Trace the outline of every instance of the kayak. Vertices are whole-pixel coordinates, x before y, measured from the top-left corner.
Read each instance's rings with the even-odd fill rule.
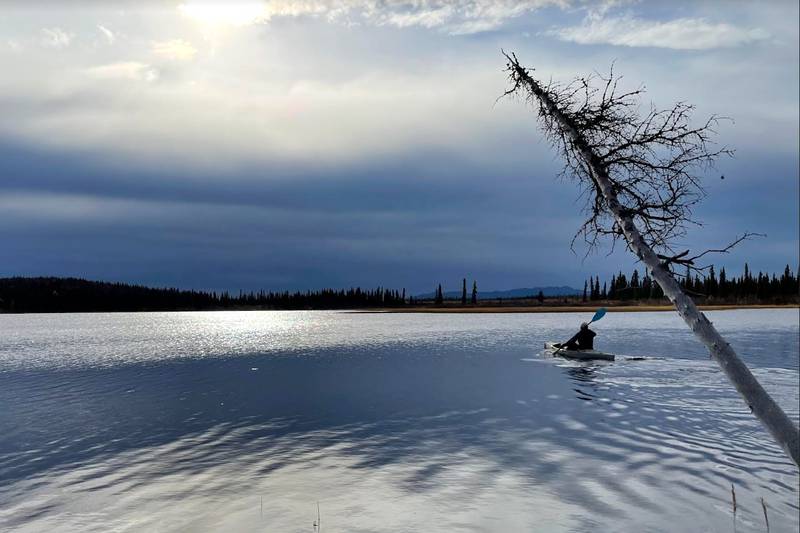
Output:
[[[555,342],[546,342],[544,345],[545,350],[549,352],[553,355],[557,355],[566,358],[582,360],[608,360],[612,361],[615,359],[615,355],[595,350],[578,350],[558,349]]]

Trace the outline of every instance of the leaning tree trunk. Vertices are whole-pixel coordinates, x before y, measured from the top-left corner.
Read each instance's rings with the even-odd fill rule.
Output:
[[[646,243],[630,215],[626,213],[619,201],[611,180],[597,155],[592,151],[576,126],[557,106],[534,78],[522,69],[518,69],[517,74],[537,97],[544,107],[561,126],[565,134],[574,145],[590,172],[592,177],[623,233],[630,248],[651,271],[653,277],[695,335],[708,349],[712,358],[716,361],[750,408],[772,435],[777,442],[796,464],[800,465],[800,431],[764,389],[729,344],[683,290],[673,275],[661,262],[654,250]]]

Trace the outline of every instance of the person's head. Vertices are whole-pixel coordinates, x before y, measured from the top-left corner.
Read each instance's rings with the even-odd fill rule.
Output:
[[[583,322],[580,327],[582,329],[580,330],[585,330],[589,328],[589,324],[587,322]]]

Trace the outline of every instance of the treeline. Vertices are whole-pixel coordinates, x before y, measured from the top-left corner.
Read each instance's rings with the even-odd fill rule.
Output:
[[[74,278],[37,277],[0,278],[0,312],[11,313],[50,312],[147,311],[251,309],[283,309],[287,310],[384,308],[421,305],[444,305],[444,301],[478,305],[478,284],[473,280],[469,293],[467,280],[463,278],[460,298],[446,298],[439,284],[432,299],[407,296],[406,291],[382,288],[370,289],[352,288],[344,290],[326,289],[313,291],[243,292],[238,293],[154,288],[130,284],[100,282]],[[729,276],[723,267],[718,273],[712,266],[704,277],[687,271],[681,282],[689,294],[702,303],[741,304],[775,304],[800,302],[800,283],[797,275],[787,266],[782,274],[753,273],[746,263],[741,276]],[[664,299],[663,292],[648,274],[634,270],[629,277],[621,272],[601,283],[598,275],[585,281],[582,295],[576,296],[583,301],[643,301]],[[554,304],[575,303],[576,297],[569,296],[547,297],[540,291],[535,297],[507,298],[516,305],[533,305],[534,298],[540,306],[547,301]],[[502,305],[503,299],[483,301],[484,305]]]
[[[721,303],[775,303],[796,302],[800,297],[800,283],[796,274],[787,265],[781,275],[759,272],[755,274],[750,270],[749,265],[745,263],[743,275],[730,277],[723,266],[718,275],[713,265],[705,275],[693,274],[688,270],[681,280],[682,287],[694,298],[708,302],[713,301]],[[638,270],[634,270],[629,278],[621,272],[604,282],[601,288],[599,276],[585,280],[582,301],[609,300],[656,300],[665,298],[663,292],[656,282],[646,273],[640,276]]]
[[[242,292],[233,295],[228,292],[181,290],[173,288],[153,288],[129,284],[100,282],[74,278],[30,278],[17,277],[0,279],[0,312],[28,313],[33,312],[153,311],[181,310],[270,309],[338,309],[403,306],[406,300],[405,289],[400,291],[382,288],[367,290],[356,288],[341,290],[328,289],[302,292]]]
[[[440,283],[435,291],[434,302],[435,305],[442,305],[446,299]],[[471,294],[469,301],[473,305],[477,304],[478,298],[477,281],[473,279]],[[462,283],[462,289],[460,301],[461,305],[466,305],[468,301],[467,296],[467,282],[466,278],[463,278]],[[410,303],[415,304],[413,298]]]

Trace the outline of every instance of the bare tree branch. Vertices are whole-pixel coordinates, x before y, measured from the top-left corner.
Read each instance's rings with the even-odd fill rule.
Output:
[[[702,171],[712,166],[717,157],[734,154],[731,149],[714,145],[715,127],[726,117],[712,116],[696,128],[690,124],[695,107],[681,101],[665,111],[650,106],[642,116],[640,98],[646,93],[644,87],[622,92],[612,66],[608,76],[597,74],[579,78],[565,85],[550,83],[540,89],[581,134],[582,140],[597,158],[597,164],[613,178],[613,187],[623,210],[634,219],[648,245],[667,256],[673,241],[686,235],[687,227],[696,224],[692,217],[693,207],[706,195],[700,183]],[[537,106],[547,137],[560,154],[565,164],[562,175],[577,181],[587,200],[583,210],[587,217],[573,238],[572,246],[581,241],[592,250],[605,235],[617,240],[622,234],[613,217],[609,217],[605,201],[573,140],[559,128],[536,95],[525,89],[517,57],[504,53],[512,68],[508,69],[511,86],[503,96],[516,95]],[[532,70],[523,69],[528,76]]]
[[[709,249],[697,255],[696,255],[685,260],[691,264],[695,264],[696,260],[710,253],[723,253],[727,254],[732,249],[740,243],[746,240],[748,240],[754,237],[766,237],[766,235],[761,233],[746,232],[741,236],[737,238],[726,246],[718,249]]]

